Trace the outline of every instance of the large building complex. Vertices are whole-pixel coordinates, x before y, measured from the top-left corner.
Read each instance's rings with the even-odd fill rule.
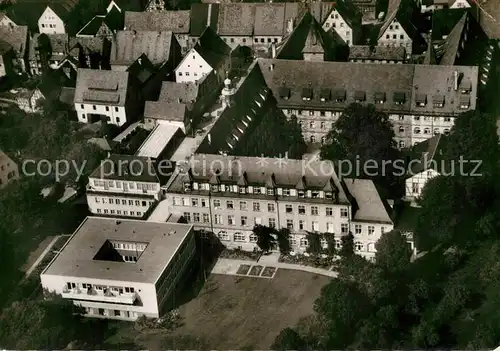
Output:
[[[386,207],[372,181],[359,179],[342,179],[336,174],[333,164],[328,161],[240,157],[197,154],[188,162],[180,166],[181,170],[171,182],[167,190],[167,198],[171,214],[180,215],[199,229],[204,229],[214,233],[223,243],[229,247],[251,250],[256,246],[257,238],[252,232],[255,225],[263,225],[278,229],[287,228],[291,231],[290,243],[295,251],[304,251],[308,244],[306,235],[308,232],[323,233],[334,236],[337,247],[341,247],[341,237],[351,232],[354,234],[355,252],[371,259],[375,254],[375,244],[382,234],[393,230],[393,224]]]
[[[41,274],[41,284],[46,291],[60,294],[63,298],[72,300],[74,304],[85,308],[86,316],[130,320],[134,320],[141,316],[158,318],[166,308],[177,284],[187,269],[196,249],[192,225],[182,224],[146,222],[142,221],[110,219],[87,217],[57,255]]]
[[[476,109],[478,80],[478,68],[474,66],[412,65],[401,65],[361,64],[340,62],[321,62],[260,59],[259,65],[267,85],[271,89],[279,107],[287,117],[297,116],[307,143],[323,143],[332,125],[340,116],[345,107],[352,103],[371,104],[388,113],[394,127],[396,141],[401,148],[410,146],[428,139],[438,133],[447,134],[454,124],[454,119],[462,113]]]

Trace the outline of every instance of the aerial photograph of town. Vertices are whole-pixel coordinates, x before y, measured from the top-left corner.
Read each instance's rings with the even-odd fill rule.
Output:
[[[301,350],[500,350],[500,0],[0,0],[0,259],[0,350]]]

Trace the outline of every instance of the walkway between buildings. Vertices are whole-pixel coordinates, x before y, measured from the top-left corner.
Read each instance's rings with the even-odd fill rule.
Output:
[[[41,254],[26,272],[24,277],[29,277],[31,274],[37,267],[42,261],[50,251],[59,238],[63,237],[67,237],[72,236],[69,234],[62,234],[64,235],[59,235],[54,237]]]

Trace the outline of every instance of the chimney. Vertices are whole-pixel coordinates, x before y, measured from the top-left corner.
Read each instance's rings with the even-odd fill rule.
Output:
[[[458,89],[458,78],[459,76],[458,71],[454,70],[453,72],[454,86],[454,90],[457,91]]]
[[[207,136],[208,140],[208,143],[211,144],[211,135],[209,132]]]

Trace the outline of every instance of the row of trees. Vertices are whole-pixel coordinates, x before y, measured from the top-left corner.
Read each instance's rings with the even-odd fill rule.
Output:
[[[500,344],[499,315],[500,297],[498,293],[500,274],[497,263],[500,250],[500,226],[499,187],[497,183],[499,151],[495,117],[477,111],[465,113],[457,118],[449,137],[445,138],[443,157],[450,165],[457,165],[460,159],[468,160],[460,173],[457,167],[455,174],[433,178],[426,186],[420,202],[421,208],[414,234],[418,248],[428,252],[412,263],[405,237],[397,231],[384,234],[377,244],[376,263],[370,263],[355,254],[341,259],[338,277],[324,287],[314,306],[314,315],[300,322],[296,328],[287,328],[278,335],[273,346],[275,350],[339,349],[354,348],[358,349],[452,348],[493,348]],[[389,159],[394,154],[390,127],[385,116],[367,108],[352,105],[330,134],[330,143],[322,149],[322,155],[331,159],[348,158],[359,155],[363,158]]]

